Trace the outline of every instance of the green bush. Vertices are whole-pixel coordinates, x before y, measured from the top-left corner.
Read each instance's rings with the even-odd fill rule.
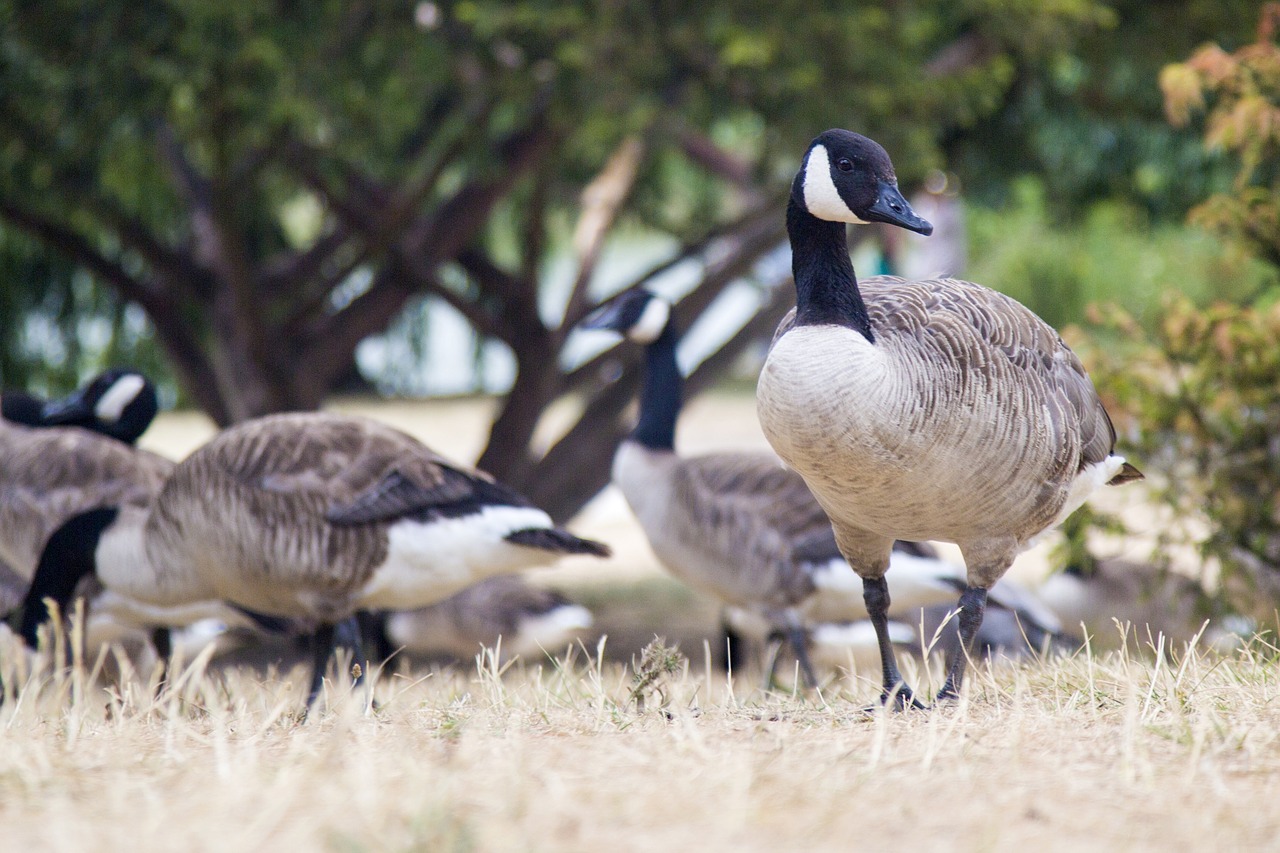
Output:
[[[1218,299],[1240,302],[1250,301],[1277,284],[1276,270],[1199,228],[1175,224],[1152,224],[1139,209],[1117,202],[1096,203],[1077,223],[1057,223],[1050,218],[1042,184],[1031,177],[1017,181],[1011,204],[998,210],[973,206],[967,210],[971,265],[966,277],[1010,294],[1057,328],[1083,321],[1088,304],[1118,302],[1143,328],[1153,331],[1159,320],[1162,295],[1172,292],[1183,294],[1199,305]]]
[[[1220,302],[1201,308],[1184,295],[1166,299],[1157,321],[1148,330],[1127,310],[1115,305],[1095,312],[1093,319],[1107,331],[1130,342],[1126,347],[1091,345],[1085,339],[1075,342],[1112,414],[1126,451],[1148,475],[1155,496],[1179,518],[1204,518],[1208,531],[1194,543],[1208,566],[1220,568],[1224,591],[1239,610],[1269,615],[1280,590],[1280,303],[1243,307]],[[1165,538],[1164,545],[1184,544]]]

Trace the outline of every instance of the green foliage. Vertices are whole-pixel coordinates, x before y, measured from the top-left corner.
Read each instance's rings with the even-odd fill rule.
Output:
[[[1100,313],[1099,321],[1128,346],[1079,346],[1096,384],[1108,403],[1125,448],[1150,477],[1157,498],[1172,510],[1175,518],[1204,518],[1209,531],[1195,543],[1203,556],[1220,565],[1228,580],[1247,580],[1249,586],[1274,581],[1280,571],[1280,381],[1280,304],[1244,307],[1218,302],[1205,309],[1180,296],[1167,300],[1159,320],[1149,332],[1129,311],[1113,306]]]
[[[1056,221],[1051,214],[1043,182],[1026,177],[1014,183],[1011,203],[996,210],[973,204],[966,211],[970,240],[970,278],[1006,292],[1031,308],[1057,329],[1084,320],[1087,305],[1103,302],[1119,302],[1142,326],[1151,327],[1158,323],[1162,296],[1170,292],[1182,293],[1199,305],[1218,299],[1233,301],[1249,300],[1280,283],[1275,271],[1200,229],[1181,225],[1153,223],[1143,211],[1119,200],[1092,204],[1077,222]]]
[[[1103,24],[1082,30],[1070,49],[1059,52],[1051,61],[1027,67],[1011,88],[1000,111],[948,146],[951,167],[963,176],[971,196],[991,205],[1005,200],[1010,189],[1007,179],[1010,174],[1034,174],[1043,180],[1055,215],[1075,215],[1099,200],[1123,200],[1144,210],[1159,221],[1180,220],[1191,205],[1230,182],[1230,172],[1220,155],[1205,152],[1194,135],[1167,126],[1156,78],[1167,63],[1179,60],[1209,39],[1233,46],[1249,41],[1257,8],[1257,0],[1188,0],[1154,3],[1143,0],[1111,0]]]
[[[1231,54],[1215,43],[1200,48],[1188,61],[1167,66],[1160,76],[1169,121],[1181,127],[1190,123],[1193,115],[1204,111],[1204,139],[1207,149],[1231,153],[1237,170],[1231,189],[1212,196],[1192,212],[1192,219],[1244,243],[1257,255],[1280,269],[1280,42],[1280,2],[1263,4],[1256,40]]]

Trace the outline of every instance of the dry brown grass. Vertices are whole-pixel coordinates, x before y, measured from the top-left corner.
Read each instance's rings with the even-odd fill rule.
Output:
[[[304,672],[196,660],[158,700],[148,678],[125,671],[117,680],[92,679],[93,661],[68,670],[30,669],[13,644],[0,645],[0,671],[8,694],[0,712],[0,816],[5,850],[369,850],[587,851],[608,850],[788,851],[805,849],[1164,850],[1275,848],[1280,820],[1274,801],[1280,778],[1280,654],[1263,640],[1225,659],[1183,649],[1164,657],[1140,649],[976,670],[960,705],[924,714],[862,714],[878,693],[877,678],[838,677],[813,697],[763,693],[754,674],[734,682],[703,665],[715,608],[664,579],[621,503],[606,497],[577,521],[574,528],[609,541],[619,556],[607,566],[583,562],[541,576],[590,604],[610,638],[602,661],[594,636],[574,654],[510,667],[401,668],[378,682],[378,711],[341,679],[329,688],[330,710],[299,723]],[[474,458],[489,412],[484,403],[453,402],[373,411],[461,459]],[[701,399],[688,408],[680,438],[687,451],[761,444],[749,398]],[[655,630],[679,639],[693,660],[650,691],[643,713],[630,698],[636,683],[627,661]],[[196,417],[167,415],[148,436],[152,445],[179,457],[198,444],[209,428]],[[941,680],[908,665],[908,677],[923,690]]]
[[[1116,653],[978,669],[961,704],[929,713],[863,715],[876,693],[874,680],[841,677],[813,697],[767,694],[689,663],[661,680],[642,713],[631,700],[635,679],[629,667],[579,651],[538,665],[412,670],[382,677],[377,711],[341,680],[329,689],[331,708],[303,724],[296,716],[304,681],[238,667],[206,672],[204,659],[184,667],[173,689],[153,700],[152,685],[135,675],[109,686],[90,687],[86,667],[21,675],[12,644],[0,656],[10,695],[0,713],[0,816],[8,849],[83,850],[578,850],[623,849],[777,850],[915,847],[966,850],[1077,849],[1239,849],[1272,847],[1280,825],[1273,798],[1280,775],[1280,709],[1275,648],[1260,641],[1228,659],[1184,651],[1167,659]]]

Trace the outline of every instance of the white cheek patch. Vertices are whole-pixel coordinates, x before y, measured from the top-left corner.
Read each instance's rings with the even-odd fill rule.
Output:
[[[667,326],[670,317],[671,305],[661,298],[651,298],[636,322],[626,334],[633,341],[643,344],[647,344],[656,340]]]
[[[863,224],[867,224],[866,220],[859,218],[848,206],[840,195],[831,177],[831,167],[829,155],[824,145],[815,145],[811,150],[805,165],[803,186],[805,206],[809,213],[824,220]]]
[[[95,416],[101,421],[106,422],[118,421],[122,415],[125,408],[135,399],[145,386],[144,378],[136,374],[129,374],[115,381],[99,400],[94,409]]]

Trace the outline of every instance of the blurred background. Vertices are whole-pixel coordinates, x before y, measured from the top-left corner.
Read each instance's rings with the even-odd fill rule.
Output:
[[[217,425],[343,398],[481,396],[493,404],[470,438],[476,463],[566,519],[602,489],[639,377],[638,349],[571,333],[577,321],[611,293],[643,284],[677,300],[691,395],[717,385],[749,398],[765,343],[794,298],[782,216],[785,194],[808,140],[829,126],[860,130],[888,148],[904,190],[939,229],[933,238],[855,228],[855,265],[860,273],[956,274],[1010,293],[1058,327],[1089,363],[1130,453],[1151,477],[1153,499],[1176,521],[1156,531],[1152,562],[1190,546],[1204,570],[1241,581],[1236,606],[1271,612],[1276,598],[1255,593],[1280,575],[1280,214],[1280,60],[1277,5],[1235,0],[914,0],[910,2],[417,2],[204,3],[196,0],[0,0],[0,384],[57,395],[108,364],[133,364],[158,379],[166,407],[201,412]],[[1069,527],[1064,562],[1088,562],[1088,530],[1117,532],[1126,521],[1092,512]]]

